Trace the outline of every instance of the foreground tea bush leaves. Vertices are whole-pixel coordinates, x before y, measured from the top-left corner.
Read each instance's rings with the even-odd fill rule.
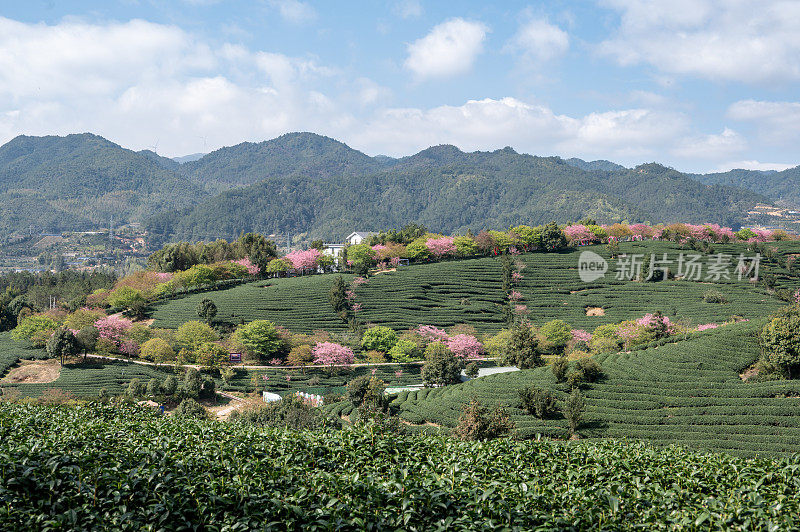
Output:
[[[426,530],[488,529],[527,530],[560,528],[655,529],[678,528],[786,529],[796,527],[800,508],[798,459],[742,459],[723,454],[702,454],[675,447],[656,448],[640,443],[614,442],[575,443],[494,441],[486,443],[467,443],[444,437],[413,435],[376,435],[367,430],[347,430],[332,433],[273,430],[205,421],[168,419],[141,409],[106,406],[58,407],[0,404],[0,529],[227,530]]]

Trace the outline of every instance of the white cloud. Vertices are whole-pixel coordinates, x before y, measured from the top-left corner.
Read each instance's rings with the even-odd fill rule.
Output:
[[[747,100],[743,100],[734,103],[729,108],[727,114],[731,119],[753,122],[758,128],[761,136],[773,142],[790,142],[796,140],[800,137],[800,102],[778,102]]]
[[[394,5],[392,9],[393,13],[404,19],[419,18],[423,12],[422,4],[418,0],[398,0]]]
[[[1,143],[19,134],[43,135],[92,131],[132,149],[144,149],[159,140],[159,154],[177,155],[213,149],[247,140],[262,141],[289,131],[306,130],[326,134],[372,154],[406,155],[435,144],[452,143],[466,150],[485,150],[508,145],[527,153],[612,159],[629,166],[647,160],[701,161],[707,167],[743,158],[739,136],[731,130],[705,136],[694,130],[688,115],[639,103],[635,108],[620,108],[578,115],[561,114],[541,103],[509,97],[468,100],[462,104],[428,107],[390,107],[392,91],[370,79],[321,63],[314,57],[296,57],[229,44],[211,46],[179,28],[140,21],[100,24],[66,21],[53,25],[19,23],[0,18],[0,136]],[[745,106],[731,113],[742,118]],[[691,142],[703,147],[691,153]]]
[[[541,63],[563,55],[569,48],[569,35],[559,27],[549,24],[546,20],[530,20],[521,27],[507,45],[507,49],[521,53],[526,60]]]
[[[615,58],[622,66],[648,63],[667,73],[692,75],[717,80],[731,80],[762,83],[773,81],[791,81],[800,78],[800,2],[781,0],[673,0],[666,2],[659,0],[605,0],[601,3],[621,13],[621,24],[617,34],[600,45],[599,52]]]
[[[683,158],[698,159],[720,159],[741,152],[746,149],[747,143],[745,139],[735,131],[726,127],[722,133],[688,137],[678,142],[677,146],[673,149],[673,153]]]
[[[483,23],[468,21],[458,17],[442,23],[434,27],[428,35],[408,45],[408,57],[403,65],[419,79],[444,78],[465,73],[471,70],[476,57],[481,52],[488,28]]]
[[[307,3],[296,0],[270,0],[269,4],[276,9],[282,18],[287,21],[298,24],[310,22],[317,18],[317,13],[315,9]]]
[[[769,163],[761,162],[754,160],[746,160],[742,161],[727,162],[718,166],[713,172],[726,172],[735,169],[740,169],[766,171],[772,170],[776,171],[780,171],[797,166],[797,164]]]

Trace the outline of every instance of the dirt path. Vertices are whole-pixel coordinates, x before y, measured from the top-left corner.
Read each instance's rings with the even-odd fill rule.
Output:
[[[61,366],[58,360],[52,359],[50,360],[21,360],[19,366],[12,368],[4,378],[0,382],[1,383],[50,383],[55,381],[59,378],[61,370]]]
[[[212,410],[213,413],[220,419],[226,420],[232,412],[245,406],[251,402],[229,393],[218,391],[218,395],[231,399],[232,403],[218,410]]]

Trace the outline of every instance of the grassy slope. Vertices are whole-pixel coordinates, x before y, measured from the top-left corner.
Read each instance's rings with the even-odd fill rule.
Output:
[[[641,317],[645,313],[659,310],[672,317],[687,317],[695,324],[724,321],[734,314],[750,318],[763,317],[783,304],[762,290],[743,282],[724,282],[716,283],[671,281],[659,283],[620,282],[614,279],[614,261],[605,281],[587,284],[580,281],[577,269],[579,251],[560,254],[533,253],[520,256],[525,265],[524,278],[519,288],[523,294],[533,322],[539,324],[555,318],[564,319],[574,327],[590,329],[603,324]],[[356,288],[356,301],[364,305],[359,317],[366,322],[384,325],[400,330],[424,324],[446,327],[463,323],[472,325],[482,332],[494,332],[503,326],[501,271],[499,262],[491,257],[467,260],[417,265],[374,276],[365,284]],[[332,275],[315,276],[255,282],[226,290],[196,294],[158,304],[154,310],[155,326],[173,328],[188,320],[197,319],[196,306],[206,296],[215,301],[219,310],[218,319],[234,322],[261,318],[271,320],[296,332],[309,332],[315,329],[344,330],[345,326],[334,314],[327,300],[328,291],[333,279]],[[663,242],[623,243],[621,251],[631,253],[668,253],[673,258],[683,250],[675,244]],[[712,287],[726,294],[730,303],[721,305],[702,302],[703,294]],[[736,255],[747,252],[744,245],[718,245],[714,251]],[[600,306],[606,309],[606,316],[586,317],[586,306]],[[800,243],[788,243],[780,247],[800,251]],[[592,246],[591,250],[607,256],[605,246]],[[780,274],[783,270],[773,266],[766,269]]]
[[[701,448],[751,454],[760,452],[770,454],[800,451],[800,381],[742,382],[739,372],[758,358],[759,350],[754,333],[763,321],[729,325],[698,334],[687,340],[648,349],[597,356],[607,374],[603,380],[584,389],[587,402],[586,422],[579,432],[585,437],[636,438],[663,443],[676,442]],[[549,367],[511,373],[489,376],[451,387],[401,394],[395,402],[401,409],[403,419],[415,423],[430,422],[452,427],[457,423],[463,405],[473,397],[488,404],[502,403],[509,406],[522,436],[533,437],[537,434],[562,438],[567,435],[567,423],[562,417],[543,421],[527,415],[518,408],[518,390],[529,385],[550,389],[562,400],[568,392],[563,385],[557,385]]]

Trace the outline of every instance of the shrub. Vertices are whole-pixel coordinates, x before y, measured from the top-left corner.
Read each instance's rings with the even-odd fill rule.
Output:
[[[477,378],[479,374],[479,370],[477,362],[472,362],[466,365],[465,372],[466,376],[472,379]]]
[[[429,344],[425,351],[426,361],[422,369],[422,378],[424,386],[443,386],[460,382],[462,363],[445,345],[440,342],[434,342]]]
[[[281,401],[277,401],[261,406],[244,410],[235,410],[230,417],[230,421],[234,423],[253,425],[257,426],[287,428],[298,430],[338,428],[341,424],[339,420],[326,417],[320,409],[306,404],[295,395],[287,395]]]
[[[145,387],[143,383],[137,378],[133,378],[129,383],[125,393],[130,397],[136,398],[144,395],[145,391]]]
[[[579,359],[577,363],[578,371],[583,373],[583,381],[590,383],[596,382],[603,374],[602,368],[596,360],[592,358]]]
[[[314,362],[318,364],[329,365],[348,365],[354,363],[354,354],[351,348],[332,342],[318,342],[313,349],[314,357]]]
[[[500,407],[495,408],[491,412],[479,403],[474,397],[464,408],[458,425],[452,433],[458,438],[467,441],[484,441],[494,439],[509,433],[516,427],[504,408]]]
[[[551,370],[557,382],[560,383],[565,382],[567,375],[569,367],[568,361],[566,357],[560,357],[555,361],[554,361],[551,367]]]
[[[187,398],[182,400],[178,407],[174,410],[174,416],[181,418],[185,418],[208,419],[209,417],[208,413],[194,398]]]
[[[728,302],[726,296],[721,292],[717,290],[712,289],[705,292],[703,296],[703,300],[708,303],[723,304]]]
[[[361,342],[362,348],[366,350],[375,350],[387,353],[394,347],[398,340],[397,333],[389,327],[380,326],[376,326],[370,328],[365,332]]]
[[[484,348],[487,354],[491,357],[503,358],[507,356],[511,340],[512,333],[512,329],[501,329],[498,333],[492,336],[484,342]]]
[[[530,386],[518,391],[522,409],[529,414],[541,419],[546,419],[555,413],[557,409],[556,401],[553,395],[547,390],[543,390],[534,386]]]
[[[303,366],[310,365],[314,360],[314,354],[310,345],[300,345],[291,349],[286,360],[287,364],[294,366]]]
[[[204,297],[198,305],[196,309],[197,315],[204,321],[210,325],[212,321],[217,314],[218,310],[216,304],[210,299]]]
[[[382,363],[386,363],[387,361],[386,355],[382,351],[371,350],[365,352],[361,355],[362,359],[369,363],[375,364]]]
[[[576,387],[566,399],[562,410],[565,418],[567,419],[571,436],[577,435],[577,430],[583,417],[585,409],[585,401],[584,397]]]
[[[173,396],[177,392],[178,386],[178,382],[176,377],[170,374],[164,381],[161,388],[161,393],[166,396]]]
[[[346,386],[347,392],[346,398],[356,407],[366,405],[372,407],[382,407],[385,401],[384,394],[385,388],[385,384],[382,380],[366,375],[351,380]]]

